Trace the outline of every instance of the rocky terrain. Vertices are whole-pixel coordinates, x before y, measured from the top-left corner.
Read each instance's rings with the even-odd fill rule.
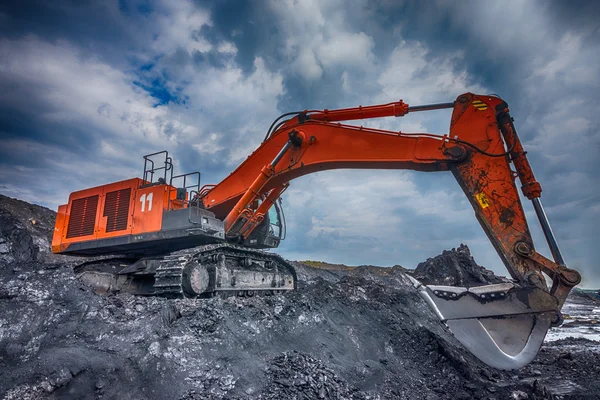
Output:
[[[399,266],[390,268],[332,266],[321,263],[295,263],[300,281],[298,290],[284,295],[218,298],[202,300],[135,297],[125,294],[99,295],[76,279],[71,269],[78,260],[52,255],[48,250],[55,214],[48,209],[0,196],[0,399],[376,399],[591,399],[600,398],[600,342],[569,334],[574,327],[596,328],[593,316],[600,306],[592,296],[576,296],[571,304],[582,304],[558,331],[566,333],[547,342],[533,364],[516,371],[499,371],[489,368],[467,353],[428,309],[406,277],[407,272],[421,280],[452,284],[479,284],[500,279],[475,263],[465,245],[428,260],[411,272]]]

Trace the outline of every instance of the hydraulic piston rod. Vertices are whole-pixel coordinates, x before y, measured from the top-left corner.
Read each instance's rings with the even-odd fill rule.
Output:
[[[454,102],[431,104],[415,106],[410,106],[401,100],[400,101],[376,106],[364,106],[335,110],[325,110],[310,114],[309,118],[313,120],[318,120],[331,122],[338,121],[346,121],[360,119],[377,118],[389,116],[400,117],[405,115],[410,112],[414,112],[432,110],[454,108]]]
[[[556,263],[562,266],[565,266],[564,260],[561,253],[547,217],[539,197],[537,197],[532,199],[533,205],[549,247],[552,254]]]
[[[542,191],[541,187],[535,178],[525,152],[519,139],[506,103],[502,102],[496,106],[497,117],[498,123],[507,144],[507,146],[511,146],[510,154],[512,162],[515,166],[522,185],[523,194],[532,201],[536,213],[552,254],[556,263],[562,266],[565,266],[564,260],[559,249],[558,245],[543,207],[540,198]]]
[[[431,104],[415,106],[409,106],[408,108],[408,112],[412,112],[425,111],[443,109],[453,108],[454,106],[454,102],[449,102],[447,103],[443,103]]]
[[[293,146],[293,140],[291,136],[290,138],[281,149],[270,164],[264,166],[255,180],[246,191],[227,216],[224,221],[225,232],[230,235],[237,234],[239,230],[252,216],[252,211],[246,207],[259,195],[259,191],[274,174],[274,169],[284,156],[289,149]],[[242,217],[245,212],[247,213],[246,218]]]

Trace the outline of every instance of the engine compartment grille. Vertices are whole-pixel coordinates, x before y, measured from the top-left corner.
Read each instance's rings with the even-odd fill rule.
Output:
[[[113,232],[127,229],[128,223],[130,201],[131,191],[131,187],[117,191],[109,192],[106,195],[103,214],[107,219],[106,232]]]
[[[72,201],[70,214],[66,237],[70,238],[89,235],[93,234],[95,225],[99,195],[95,195],[84,198],[78,199]]]

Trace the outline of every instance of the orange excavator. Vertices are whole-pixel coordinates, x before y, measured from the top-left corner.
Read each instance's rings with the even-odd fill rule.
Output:
[[[200,186],[200,174],[196,172],[180,175],[173,175],[173,162],[166,151],[145,156],[143,176],[71,193],[68,204],[59,206],[52,246],[53,253],[95,257],[75,268],[80,278],[104,290],[116,290],[145,295],[204,297],[223,292],[247,295],[296,289],[296,275],[293,267],[277,255],[261,250],[276,248],[285,237],[285,220],[279,198],[294,178],[318,171],[345,168],[378,169],[408,169],[429,172],[450,170],[468,198],[481,225],[512,277],[512,282],[474,287],[428,286],[412,280],[419,293],[460,342],[485,363],[500,369],[518,368],[530,362],[536,355],[549,328],[562,322],[561,308],[569,292],[581,279],[579,273],[566,267],[540,200],[541,187],[535,178],[514,126],[507,104],[497,96],[464,93],[453,102],[410,107],[402,101],[381,105],[333,110],[308,110],[284,114],[273,122],[262,144],[234,171],[219,184]],[[453,108],[449,134],[410,134],[343,124],[342,121],[405,115],[409,113]],[[518,177],[524,196],[531,200],[554,259],[546,258],[535,250],[515,181]]]

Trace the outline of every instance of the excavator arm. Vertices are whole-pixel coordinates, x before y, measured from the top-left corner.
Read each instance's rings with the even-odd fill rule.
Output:
[[[472,205],[477,218],[511,275],[514,282],[473,288],[422,285],[414,281],[421,295],[460,341],[484,362],[497,368],[510,369],[525,365],[535,357],[549,327],[560,322],[560,310],[569,292],[581,279],[577,272],[566,267],[540,201],[541,187],[535,178],[513,124],[507,104],[497,96],[483,96],[465,93],[451,103],[411,107],[401,101],[382,105],[335,110],[305,111],[277,125],[260,146],[231,174],[219,184],[202,192],[203,206],[224,221],[226,235],[229,240],[243,240],[262,222],[268,210],[293,179],[317,171],[345,168],[378,169],[408,169],[427,172],[451,171]],[[403,133],[341,124],[340,121],[395,116],[441,108],[453,108],[449,134],[443,135]],[[551,250],[554,260],[542,256],[535,249],[515,182],[518,177],[523,195],[532,201]],[[542,271],[553,282],[550,290]]]

